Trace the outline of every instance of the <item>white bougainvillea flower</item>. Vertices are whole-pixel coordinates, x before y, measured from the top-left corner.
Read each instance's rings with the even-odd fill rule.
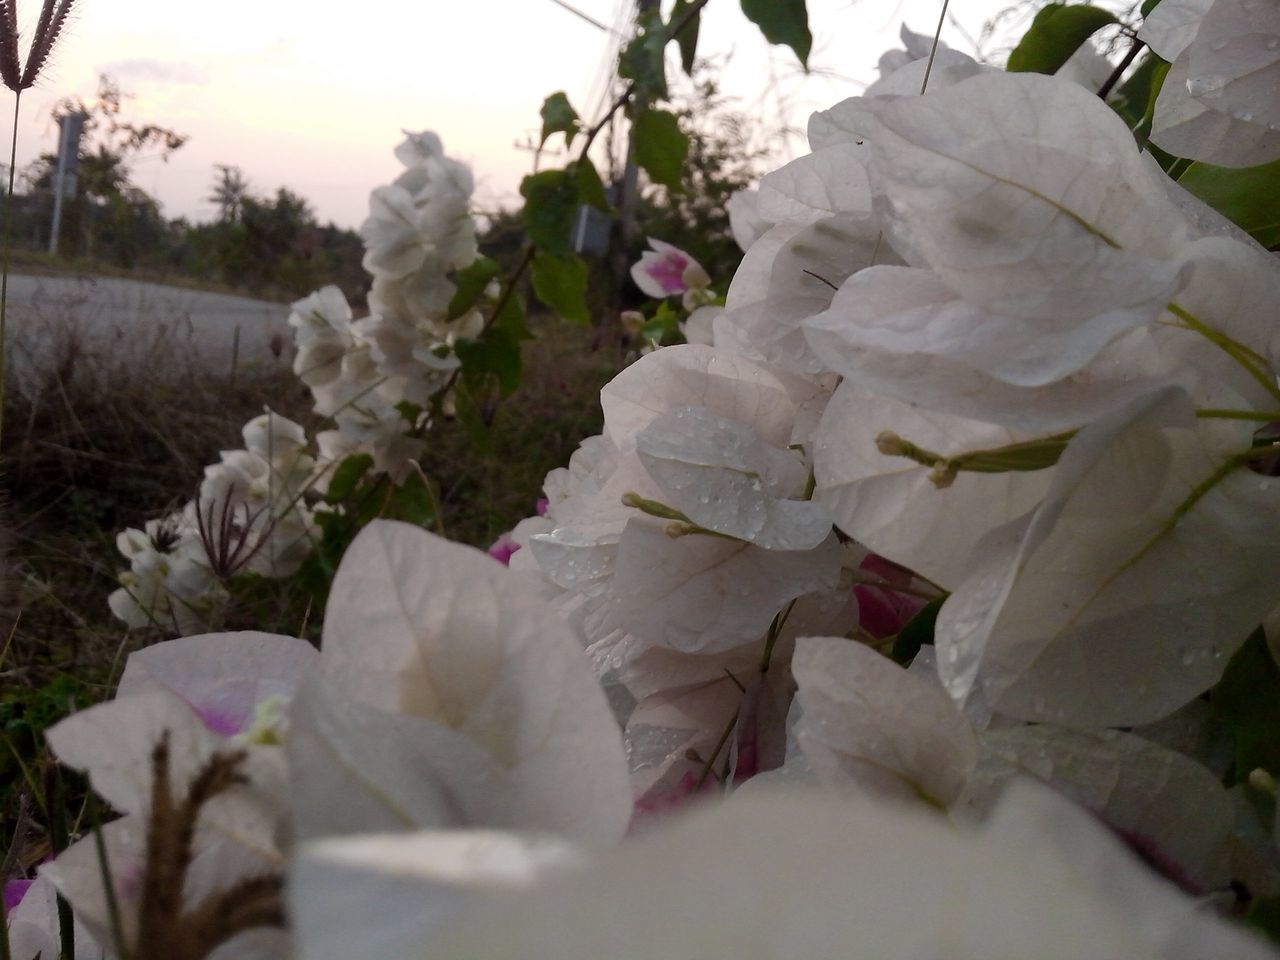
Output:
[[[758,212],[758,191],[751,188],[736,191],[726,202],[726,211],[729,217],[731,232],[735,241],[745,253],[754,243],[772,224]]]
[[[843,214],[810,221],[805,217],[774,226],[745,256],[735,275],[727,297],[725,315],[717,321],[717,327],[732,335],[716,339],[717,348],[784,370],[820,381],[830,379],[831,366],[816,354],[805,336],[805,322],[829,309],[836,291],[851,275],[873,264],[900,263],[874,218],[866,214]]]
[[[702,406],[714,415],[749,425],[763,442],[780,447],[788,446],[799,409],[820,390],[813,383],[700,345],[689,344],[666,348],[633,363],[600,391],[605,420],[604,434],[625,454],[634,450],[638,433],[658,416],[683,407]]]
[[[822,505],[807,498],[808,466],[791,452],[763,443],[748,425],[712,414],[705,407],[680,408],[653,419],[636,437],[636,452],[645,469],[663,491],[669,504],[700,526],[772,550],[808,550],[816,547],[831,534],[831,517]]]
[[[1078,732],[1045,725],[1027,725],[987,731],[980,736],[981,759],[961,804],[983,814],[1016,775],[1039,778],[1101,818],[1152,866],[1190,893],[1203,895],[1228,885],[1227,854],[1236,814],[1220,778],[1199,763],[1178,752],[1122,731]]]
[[[683,294],[691,290],[703,290],[710,285],[711,279],[702,266],[687,253],[668,243],[649,237],[650,250],[642,253],[640,260],[631,267],[631,278],[646,296],[660,299]]]
[[[57,891],[49,879],[41,877],[33,881],[12,881],[5,885],[5,905],[10,960],[38,960],[60,956],[61,950],[60,926],[56,901]],[[75,956],[87,960],[105,960],[105,953],[78,919],[74,923]],[[25,888],[15,902],[10,902],[10,884],[22,882]]]
[[[767,550],[744,542],[697,534],[672,540],[660,525],[634,519],[627,524],[619,544],[615,569],[607,599],[614,623],[635,637],[683,652],[706,653],[729,649],[755,637],[763,638],[772,619],[787,602],[807,594],[834,589],[840,577],[842,553],[834,533],[813,549],[797,551]]]
[[[1151,137],[1153,142],[1175,155],[1229,167],[1253,166],[1280,158],[1280,102],[1276,95],[1280,77],[1280,11],[1274,3],[1248,0],[1170,0],[1151,11],[1138,34],[1162,57],[1173,62],[1156,101]]]
[[[1275,505],[1280,481],[1245,468],[1254,423],[1197,419],[1185,391],[1172,387],[1128,406],[1083,429],[1065,449],[1042,504],[1028,517],[995,530],[974,552],[974,570],[943,607],[937,623],[939,670],[954,695],[963,697],[978,683],[987,702],[1006,715],[1087,729],[1141,724],[1165,717],[1216,682],[1231,654],[1276,603],[1280,561],[1272,547],[1280,527]]]
[[[962,351],[966,362],[1016,383],[1044,383],[1078,370],[1122,332],[1154,320],[1185,281],[1182,259],[1186,224],[1167,196],[1158,167],[1138,151],[1125,124],[1095,96],[1070,82],[1033,74],[984,73],[925,96],[897,98],[878,111],[872,140],[871,181],[887,237],[912,266],[930,268],[939,282],[957,298],[899,322],[901,338],[918,340],[921,350]],[[1055,341],[1054,356],[1038,351],[1045,341]]]
[[[130,569],[117,575],[121,586],[108,597],[109,606],[115,616],[133,628],[156,627],[182,635],[201,632],[220,615],[228,595],[212,570],[193,515],[190,511],[184,511],[146,522],[144,530],[126,529],[117,536],[117,547],[130,564]]]
[[[975,733],[942,687],[911,673],[879,653],[859,643],[834,637],[801,637],[791,664],[797,685],[794,736],[810,768],[821,782],[835,785],[852,784],[878,795],[948,807],[960,797],[977,765],[978,749]]]
[[[311,388],[331,382],[342,376],[343,358],[353,345],[351,330],[352,311],[339,287],[329,285],[294,303],[288,321],[295,331],[294,337],[297,350],[293,363],[293,372]]]
[[[815,499],[825,505],[842,531],[876,552],[949,588],[959,584],[970,572],[974,548],[988,532],[1032,510],[1048,488],[1052,470],[1016,471],[1000,474],[959,473],[950,485],[940,489],[931,479],[932,469],[905,457],[888,456],[880,452],[875,441],[881,433],[891,429],[924,448],[945,455],[1004,446],[1028,439],[1030,435],[981,421],[923,409],[860,388],[848,380],[838,388],[822,418],[814,440]]]
[[[631,803],[619,734],[575,635],[521,579],[479,551],[453,544],[406,524],[378,521],[367,526],[348,549],[334,581],[326,613],[320,681],[310,686],[293,713],[288,747],[295,791],[294,828],[303,836],[442,826],[497,826],[539,829],[596,845],[616,840],[627,826]]]
[[[318,654],[310,643],[291,637],[247,631],[189,637],[143,648],[130,656],[117,688],[116,699],[157,691],[172,693],[187,703],[209,730],[222,736],[276,739],[281,735],[285,707],[317,664]]]
[[[792,957],[945,957],[949,960],[1037,957],[1047,960],[1091,960],[1111,956],[1145,960],[1196,960],[1209,956],[1245,960],[1264,960],[1275,955],[1263,940],[1215,918],[1151,873],[1088,815],[1044,789],[1020,784],[978,830],[959,830],[934,817],[846,795],[764,790],[695,813],[611,853],[578,874],[548,880],[527,893],[478,902],[430,952],[432,957],[543,960],[596,960],[626,944],[629,957],[701,960],[730,956],[752,960]],[[617,904],[644,903],[644,909],[617,910]]]
[[[868,87],[862,95],[846,99],[825,110],[810,115],[807,132],[810,149],[817,151],[839,144],[860,144],[876,129],[875,115],[895,98],[920,96],[927,70],[929,78],[927,90],[935,93],[983,72],[995,72],[994,68],[979,63],[966,54],[940,47],[930,67],[928,48],[918,58],[914,53],[920,49],[913,44],[911,56]],[[927,41],[932,45],[932,36]]]
[[[798,158],[765,176],[760,183],[757,206],[760,215],[774,223],[793,222],[813,222],[837,214],[870,215],[872,197],[866,169],[869,152],[865,146],[854,143],[838,143]]]
[[[247,754],[241,770],[248,780],[215,797],[202,809],[193,844],[195,857],[184,893],[190,904],[243,878],[282,867],[285,855],[278,845],[289,801],[281,741],[287,733],[283,717],[290,700],[318,659],[311,645],[290,637],[248,632],[190,637],[148,647],[131,655],[115,699],[68,716],[46,732],[48,743],[61,763],[86,772],[95,791],[125,817],[104,827],[126,939],[132,939],[140,903],[146,824],[151,805],[153,751],[163,737],[168,737],[170,784],[175,796],[183,797],[190,782],[216,754],[244,750]],[[74,906],[77,915],[104,945],[113,942],[94,838],[87,836],[41,870]]]
[[[559,839],[486,830],[459,830],[329,838],[304,844],[291,865],[288,891],[297,960],[345,960],[356,955],[366,960],[402,960],[438,937],[465,905],[494,892],[525,889],[547,877],[583,866],[585,859],[579,850]]]

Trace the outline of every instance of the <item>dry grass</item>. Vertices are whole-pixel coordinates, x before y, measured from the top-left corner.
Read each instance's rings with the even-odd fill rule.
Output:
[[[4,605],[21,613],[5,665],[8,680],[20,668],[37,684],[60,670],[91,677],[116,657],[124,632],[106,610],[105,600],[123,563],[115,548],[115,534],[181,505],[195,493],[205,465],[216,461],[220,450],[241,446],[240,427],[266,406],[310,426],[309,399],[288,368],[287,358],[230,373],[206,369],[177,326],[156,324],[156,333],[146,340],[96,342],[68,317],[47,321],[38,344],[16,341],[13,353],[18,363],[7,400],[0,486],[6,497],[13,552]],[[450,538],[484,547],[532,510],[547,471],[564,463],[580,440],[599,428],[598,390],[620,366],[616,348],[593,350],[589,332],[544,319],[539,338],[527,344],[525,381],[518,393],[503,404],[489,434],[487,449],[478,448],[459,423],[439,423],[422,467],[441,487],[444,529]],[[290,633],[289,623],[258,625]]]
[[[306,418],[307,402],[285,359],[230,371],[206,369],[180,323],[154,320],[151,335],[138,339],[89,337],[78,321],[65,316],[45,318],[37,334],[14,338],[0,473],[13,542],[6,607],[20,614],[5,664],[5,680],[38,685],[63,670],[97,683],[120,649],[124,631],[104,607],[122,560],[115,548],[115,535],[189,499],[201,479],[203,466],[217,459],[218,450],[240,446],[239,428],[268,402],[282,414]]]

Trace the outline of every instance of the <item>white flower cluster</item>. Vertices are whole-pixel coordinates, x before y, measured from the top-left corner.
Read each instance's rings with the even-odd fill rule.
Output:
[[[547,510],[517,527],[511,569],[408,525],[374,521],[353,542],[333,582],[319,654],[293,639],[243,633],[177,640],[133,655],[116,699],[62,721],[48,739],[124,817],[104,831],[126,949],[137,944],[153,745],[168,730],[180,788],[216,753],[243,746],[247,779],[203,810],[184,894],[210,904],[245,878],[285,873],[290,930],[238,935],[213,955],[321,959],[421,956],[586,960],[601,957],[1003,957],[1267,960],[1271,946],[1214,915],[1213,904],[1280,890],[1276,770],[1240,769],[1216,706],[1204,700],[1246,638],[1280,606],[1280,479],[1271,476],[1280,411],[1277,258],[1175,186],[1094,93],[1066,79],[995,71],[949,50],[932,61],[890,56],[880,82],[810,121],[811,153],[772,173],[734,208],[747,251],[707,343],[662,348],[640,359],[602,391],[605,427],[546,481]],[[41,869],[98,944],[111,944],[110,912],[93,839],[84,839]],[[911,651],[908,619],[933,598],[933,644]],[[663,815],[692,798],[702,809],[666,824]],[[49,914],[47,891],[14,925]]]
[[[369,316],[357,320],[340,289],[330,285],[295,303],[289,321],[295,332],[294,371],[312,392],[316,413],[333,421],[336,428],[317,432],[312,447],[302,426],[268,411],[244,426],[245,449],[223,452],[220,463],[207,467],[198,499],[170,516],[119,534],[117,547],[131,564],[108,601],[115,615],[132,627],[153,625],[184,636],[215,625],[228,598],[224,580],[241,572],[281,578],[296,572],[316,540],[316,526],[308,495],[325,492],[335,466],[350,454],[367,453],[373,457],[373,471],[400,483],[425,448],[426,407],[460,364],[451,347],[458,336],[477,336],[484,323],[482,309],[491,296],[450,320],[449,307],[457,287],[449,277],[477,259],[475,223],[468,211],[473,180],[466,166],[445,156],[438,136],[428,132],[408,135],[395,154],[407,169],[392,183],[372,192],[370,216],[361,229],[366,244],[365,267],[373,277]]]
[[[222,452],[220,462],[206,467],[197,499],[162,520],[148,521],[144,530],[126,529],[117,538],[118,549],[130,562],[130,569],[119,576],[121,587],[108,598],[113,613],[131,627],[154,626],[183,635],[204,630],[217,619],[228,597],[223,581],[234,574],[251,572],[270,577],[285,577],[296,571],[311,549],[315,533],[314,517],[304,499],[316,471],[315,461],[306,451],[308,442],[302,426],[269,411],[249,421],[243,429],[244,449]]]
[[[1280,263],[1237,228],[1180,190],[1136,144],[1128,128],[1093,92],[1065,79],[1002,72],[942,49],[920,96],[927,61],[905,59],[861,95],[812,117],[809,154],[770,174],[734,207],[747,251],[713,327],[713,344],[666,347],[633,364],[602,391],[605,428],[547,480],[548,511],[517,526],[511,568],[537,577],[558,607],[579,624],[624,730],[636,789],[654,810],[710,785],[777,768],[782,776],[861,786],[958,810],[986,810],[993,784],[1025,768],[1082,800],[1127,834],[1140,835],[1201,890],[1225,884],[1232,812],[1207,756],[1170,750],[1148,724],[1203,724],[1201,695],[1220,678],[1229,658],[1280,601],[1280,481],[1267,474],[1253,434],[1280,415],[1275,322]],[[933,641],[906,671],[872,650],[930,595],[942,601]],[[1131,780],[1132,801],[1101,797],[1100,768]],[[885,630],[885,598],[914,599]]]
[[[413,429],[421,426],[421,413],[406,415],[403,404],[425,409],[460,365],[452,347],[458,337],[478,336],[485,322],[481,306],[474,306],[451,320],[448,309],[457,289],[450,276],[474,262],[477,255],[475,223],[468,210],[474,181],[466,165],[445,156],[439,138],[433,133],[410,134],[395,152],[407,169],[391,184],[372,191],[369,217],[360,229],[366,245],[364,267],[373,277],[368,316],[357,320],[337,287],[327,287],[294,304],[290,320],[298,347],[293,369],[312,390],[317,414],[334,419],[338,428],[317,434],[321,463],[336,463],[352,453],[370,453],[376,470],[401,481],[426,445]]]

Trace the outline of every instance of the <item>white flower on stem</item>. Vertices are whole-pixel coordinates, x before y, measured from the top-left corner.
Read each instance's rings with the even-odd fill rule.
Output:
[[[1072,83],[1032,74],[985,73],[926,96],[896,99],[878,112],[872,146],[871,179],[887,238],[912,266],[927,267],[956,298],[880,334],[912,340],[922,352],[938,352],[1012,384],[1042,385],[1076,372],[1125,331],[1155,320],[1183,284],[1184,219],[1168,200],[1159,169],[1136,149],[1126,125],[1096,97]],[[921,280],[900,272],[901,283],[917,285]]]
[[[1034,436],[986,422],[915,407],[846,381],[839,387],[825,411],[814,438],[814,498],[826,507],[841,530],[872,550],[946,587],[954,587],[970,574],[975,546],[992,530],[1018,518],[1036,506],[1048,488],[1053,470],[1013,471],[995,474],[960,471],[949,485],[940,488],[934,483],[935,469],[905,457],[887,456],[876,443],[885,431],[895,431],[920,446],[943,455],[960,455],[966,450],[997,448],[1030,439]]]
[[[223,451],[221,462],[207,467],[199,498],[192,508],[211,567],[224,578],[245,570],[273,577],[286,576],[296,570],[311,550],[315,523],[304,500],[317,470],[315,460],[306,450],[308,442],[302,426],[269,411],[248,422],[243,431],[246,446],[244,450]]]
[[[975,734],[944,689],[901,668],[886,657],[857,642],[833,637],[804,637],[798,640],[791,667],[797,682],[795,738],[811,769],[823,783],[850,784],[880,795],[948,807],[960,797],[977,765],[979,751]]]
[[[295,330],[295,342],[297,349],[293,364],[294,373],[312,389],[336,380],[343,375],[343,357],[354,346],[351,331],[352,311],[340,289],[330,285],[294,303],[288,322]]]
[[[480,552],[447,542],[406,524],[376,521],[362,530],[347,552],[335,578],[326,613],[319,679],[300,696],[292,713],[288,747],[294,791],[294,828],[300,837],[449,826],[517,827],[552,832],[586,844],[611,843],[621,836],[630,815],[630,799],[620,739],[603,696],[570,628],[514,574]]]
[[[144,531],[128,528],[117,536],[117,547],[129,562],[131,568],[117,576],[121,586],[109,596],[108,603],[115,616],[133,628],[153,626],[182,635],[201,632],[217,619],[228,597],[217,576],[212,569],[193,516],[185,511],[164,518],[147,521]]]
[[[168,739],[170,785],[178,797],[216,754],[246,750],[242,771],[248,780],[215,797],[202,809],[193,840],[193,859],[183,894],[189,906],[245,878],[282,868],[285,857],[277,842],[285,823],[289,800],[281,740],[287,736],[280,712],[315,665],[316,653],[308,643],[288,637],[248,632],[197,636],[155,645],[131,655],[115,699],[68,716],[46,732],[50,747],[61,762],[88,774],[93,790],[124,816],[102,828],[126,946],[135,939],[145,863],[145,836],[152,798],[153,754],[162,737]],[[105,947],[113,944],[112,926],[94,837],[85,837],[40,870],[71,903],[78,918]]]
[[[1275,505],[1280,481],[1248,470],[1254,426],[1250,421],[1199,419],[1185,392],[1172,388],[1135,402],[1083,429],[1065,448],[1043,502],[1026,517],[994,530],[975,550],[973,571],[942,607],[937,626],[939,669],[953,695],[963,697],[978,684],[987,703],[1007,715],[1086,729],[1149,723],[1169,714],[1216,683],[1232,653],[1277,602],[1280,562],[1271,546],[1280,531]]]

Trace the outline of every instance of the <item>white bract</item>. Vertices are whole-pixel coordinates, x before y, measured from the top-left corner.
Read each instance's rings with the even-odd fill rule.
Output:
[[[1229,167],[1255,166],[1280,158],[1280,7],[1269,0],[1166,0],[1150,13],[1138,34],[1158,55],[1173,62],[1156,101],[1151,140],[1174,155]]]

